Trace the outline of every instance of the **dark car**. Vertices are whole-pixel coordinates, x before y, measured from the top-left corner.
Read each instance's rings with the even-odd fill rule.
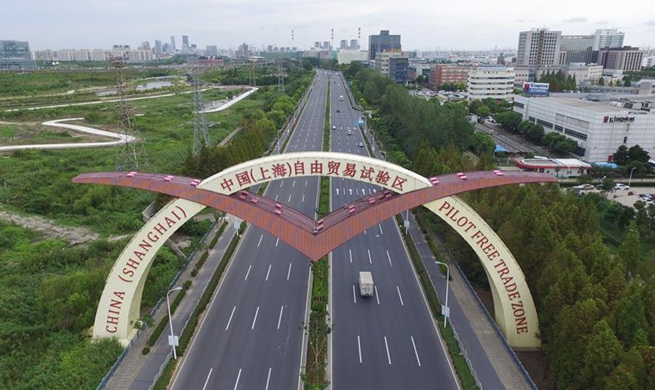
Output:
[[[336,113],[340,113],[340,109],[338,109],[337,108]]]

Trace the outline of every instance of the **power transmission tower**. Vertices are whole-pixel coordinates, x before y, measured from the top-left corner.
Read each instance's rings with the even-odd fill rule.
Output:
[[[210,141],[208,128],[208,124],[205,112],[205,106],[202,98],[202,94],[200,86],[200,76],[201,72],[199,68],[197,68],[192,71],[192,75],[194,84],[194,135],[193,154],[197,156],[200,152],[203,143],[206,147],[210,147]]]
[[[284,79],[284,77],[282,63],[279,63],[278,66],[278,92],[283,93],[285,92]]]
[[[115,167],[116,171],[140,170],[144,168],[148,165],[148,161],[144,146],[143,139],[140,134],[134,123],[134,107],[130,105],[127,99],[127,85],[124,72],[125,61],[125,57],[113,57],[112,60],[117,79],[117,90],[119,99],[117,104],[118,114],[118,126],[121,136],[120,143],[117,142]]]

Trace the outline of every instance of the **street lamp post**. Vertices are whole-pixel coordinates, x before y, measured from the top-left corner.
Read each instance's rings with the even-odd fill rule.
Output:
[[[173,356],[175,360],[177,359],[175,338],[172,321],[170,303],[169,298],[169,294],[174,291],[177,291],[182,290],[182,287],[176,287],[168,291],[166,296],[167,302],[168,313],[170,328],[170,339],[169,343],[172,347],[173,352]]]
[[[629,180],[628,183],[628,187],[630,186],[633,173],[633,171],[634,171],[636,167],[633,167],[630,172]]]
[[[446,292],[445,305],[442,305],[442,310],[444,313],[444,329],[447,325],[447,324],[449,317],[448,295],[449,279],[449,267],[446,263],[438,261],[435,260],[436,265],[437,264],[446,266],[447,270],[446,281]]]

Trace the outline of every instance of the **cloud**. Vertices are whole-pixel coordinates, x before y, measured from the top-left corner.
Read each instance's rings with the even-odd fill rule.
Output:
[[[655,20],[650,20],[646,22],[645,21],[644,25],[652,27],[655,27]]]
[[[572,17],[574,18],[567,19],[562,22],[566,23],[577,23],[586,22],[589,20],[585,17]]]
[[[606,25],[610,22],[609,21],[608,19],[603,19],[605,20],[600,20],[594,23],[600,25],[603,24],[601,25]]]

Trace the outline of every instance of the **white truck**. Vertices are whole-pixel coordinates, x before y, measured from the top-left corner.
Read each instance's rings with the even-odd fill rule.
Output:
[[[359,281],[360,295],[363,297],[369,297],[373,296],[374,292],[374,284],[371,272],[359,272]]]
[[[340,95],[339,98],[340,101],[343,101],[344,99],[343,95]]]

